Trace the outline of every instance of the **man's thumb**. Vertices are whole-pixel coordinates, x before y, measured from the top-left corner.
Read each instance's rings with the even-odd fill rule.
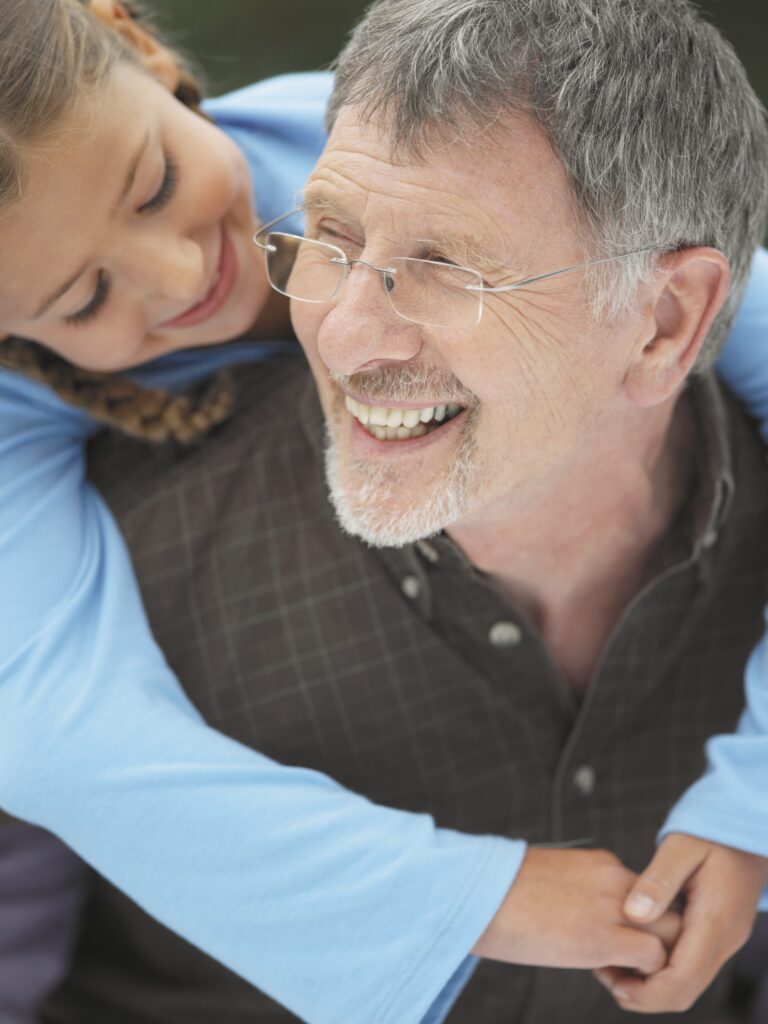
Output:
[[[665,838],[649,865],[637,879],[626,897],[623,909],[627,918],[637,923],[648,924],[654,922],[667,911],[684,885],[699,866],[705,854],[706,845],[689,836],[673,834]]]

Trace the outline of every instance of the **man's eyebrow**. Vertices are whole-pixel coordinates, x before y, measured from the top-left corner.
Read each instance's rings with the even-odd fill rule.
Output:
[[[300,206],[303,211],[316,211],[320,210],[329,212],[343,218],[350,216],[350,212],[338,198],[331,193],[321,188],[310,186],[305,193]]]
[[[489,253],[485,245],[470,232],[458,231],[454,234],[440,232],[429,237],[419,237],[412,240],[433,245],[448,252],[457,254],[469,266],[483,271],[518,270],[515,266],[511,265],[509,259],[500,258]],[[326,211],[344,220],[353,216],[351,212],[336,195],[320,186],[313,187],[309,185],[300,208],[305,211]]]
[[[455,254],[470,268],[488,272],[506,270],[517,270],[508,258],[500,258],[489,253],[487,247],[487,243],[483,243],[470,233],[465,234],[459,232],[455,234],[439,233],[429,238],[419,238],[415,241],[434,246],[448,253]]]
[[[455,233],[439,232],[429,237],[419,237],[412,240],[420,243],[433,245],[457,256],[467,266],[486,273],[504,271],[508,271],[517,275],[523,273],[512,258],[490,254],[487,249],[487,244],[478,239],[471,231],[463,232],[459,230]],[[300,208],[304,211],[326,211],[345,221],[354,216],[338,197],[321,186],[313,187],[309,185]]]
[[[149,142],[150,134],[148,130],[131,157],[121,191],[111,209],[110,216],[114,216],[130,192],[134,184],[138,167]],[[89,263],[85,263],[60,286],[55,289],[40,305],[31,318],[33,320],[39,319],[71,288],[87,268]]]

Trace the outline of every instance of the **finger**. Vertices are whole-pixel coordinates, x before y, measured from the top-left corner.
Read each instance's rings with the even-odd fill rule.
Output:
[[[683,923],[680,914],[668,912],[657,922],[648,929],[659,938],[668,952],[675,946],[682,932]],[[645,980],[639,978],[631,971],[621,967],[609,966],[594,970],[593,973],[597,981],[612,993],[616,986],[628,979]],[[665,964],[660,970],[664,970]]]
[[[610,963],[603,965],[635,970],[645,974],[653,974],[662,969],[667,962],[668,954],[661,940],[653,934],[635,928],[622,926],[616,929],[612,945]]]
[[[666,966],[652,977],[640,978],[628,976],[615,982],[612,993],[622,1007],[640,1012],[680,1012],[688,1009],[713,980],[727,957],[719,942],[715,930],[700,920],[694,927],[686,926]]]
[[[611,991],[621,982],[625,979],[634,976],[630,973],[623,969],[614,967],[607,967],[594,970],[593,974],[598,982],[605,988]]]
[[[681,936],[683,928],[683,920],[681,915],[676,912],[667,911],[656,921],[646,926],[649,931],[660,939],[668,953],[672,951]]]
[[[625,900],[624,913],[631,920],[645,924],[657,920],[670,906],[683,886],[705,858],[708,845],[686,835],[672,834],[663,841],[649,865],[634,883]]]

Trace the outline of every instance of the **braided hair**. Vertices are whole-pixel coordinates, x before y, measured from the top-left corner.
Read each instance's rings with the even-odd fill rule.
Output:
[[[20,170],[18,148],[7,141],[34,138],[56,121],[76,95],[81,82],[97,82],[120,60],[135,60],[135,55],[116,33],[89,12],[87,0],[0,0],[3,24],[0,45],[0,207],[17,195]],[[93,372],[77,367],[40,345],[17,336],[0,340],[0,366],[42,382],[68,403],[84,409],[95,421],[150,442],[196,443],[229,416],[234,404],[234,379],[229,372],[220,373],[193,394],[178,395],[162,389],[146,389],[121,374]],[[174,53],[180,67],[176,98],[199,114],[202,91],[198,78],[182,57]],[[146,20],[145,14],[134,0],[122,5],[138,23]]]

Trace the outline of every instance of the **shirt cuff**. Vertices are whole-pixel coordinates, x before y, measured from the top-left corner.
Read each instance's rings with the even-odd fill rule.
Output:
[[[485,836],[485,851],[463,891],[459,893],[444,928],[421,958],[414,963],[391,1001],[377,1018],[375,1024],[402,1024],[406,1021],[417,1021],[421,1024],[442,1024],[480,961],[468,954],[482,934],[499,908],[518,872],[527,851],[527,843]]]
[[[696,798],[695,787],[685,795],[671,811],[657,837],[659,843],[671,833],[683,833],[764,857],[768,857],[768,833],[765,826],[761,829],[756,828],[756,819],[733,808],[727,808],[720,802],[709,802]],[[768,886],[760,899],[759,910],[768,911]]]

